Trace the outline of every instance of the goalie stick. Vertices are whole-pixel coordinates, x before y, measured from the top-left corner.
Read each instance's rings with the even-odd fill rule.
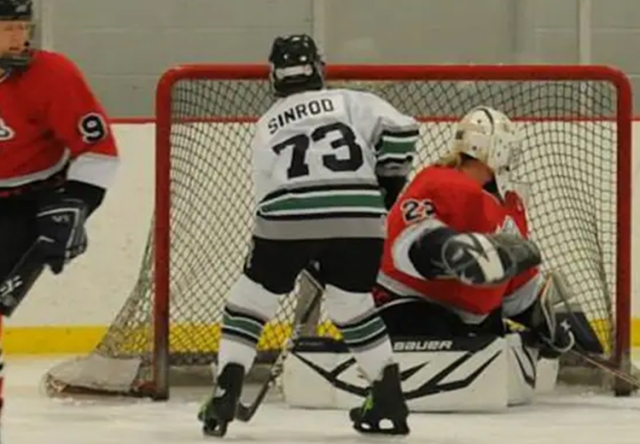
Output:
[[[580,358],[608,374],[612,375],[632,387],[638,389],[640,388],[640,379],[628,371],[621,370],[615,367],[608,361],[599,356],[604,351],[596,335],[589,326],[589,322],[580,311],[576,312],[571,305],[571,301],[575,296],[563,274],[558,271],[551,271],[545,280],[544,287],[552,286],[554,290],[549,303],[551,307],[561,303],[566,311],[554,313],[556,318],[560,317],[564,318],[560,323],[568,322],[574,337],[573,348],[562,350],[562,353],[566,353]],[[530,328],[516,321],[507,319],[507,323],[517,330],[530,331]]]
[[[636,377],[632,374],[618,369],[612,366],[610,363],[577,348],[573,348],[567,352],[581,358],[593,365],[623,381],[635,389],[640,389],[640,379]]]
[[[577,341],[574,347],[567,352],[581,358],[603,371],[612,375],[635,389],[640,389],[640,379],[636,377],[629,371],[621,370],[615,367],[609,362],[603,359],[592,350],[588,342],[585,345],[584,341]],[[561,302],[564,306],[568,317],[571,321],[572,327],[585,325],[571,308],[570,301],[575,295],[570,287],[566,278],[561,272],[556,271],[552,273],[552,278],[558,290],[556,293]],[[618,391],[616,387],[616,395]]]
[[[588,351],[584,350],[578,342],[576,342],[573,348],[567,350],[563,352],[565,353],[573,355],[584,360],[603,371],[612,375],[636,389],[640,389],[640,379],[629,373],[612,366],[611,363]],[[515,326],[519,329],[528,331],[529,330],[526,326],[510,321],[510,324]]]
[[[244,423],[250,421],[259,408],[268,392],[282,373],[284,361],[292,350],[296,342],[302,333],[302,329],[322,300],[323,290],[323,286],[310,271],[306,270],[302,273],[306,277],[314,284],[316,290],[311,300],[295,325],[291,334],[288,338],[270,370],[268,379],[263,384],[254,400],[248,406],[241,402],[237,405],[236,418]]]
[[[27,251],[23,255],[5,278],[0,286],[0,314],[9,318],[18,306],[26,296],[34,284],[45,268],[45,264],[42,260],[40,251],[38,247],[41,239],[37,239]]]

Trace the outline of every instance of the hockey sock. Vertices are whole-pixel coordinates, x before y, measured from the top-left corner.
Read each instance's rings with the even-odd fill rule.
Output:
[[[347,292],[332,286],[328,285],[325,292],[327,312],[342,334],[345,343],[354,355],[359,365],[370,381],[379,379],[385,366],[393,362],[392,348],[385,324],[379,316],[370,293],[357,293]]]
[[[218,366],[217,370],[218,376],[226,364],[230,362],[237,363],[243,366],[246,373],[250,369],[256,354],[256,347],[266,322],[274,316],[277,309],[279,296],[266,290],[263,286],[249,279],[246,275],[242,274],[231,289],[224,310],[222,332],[218,354]]]

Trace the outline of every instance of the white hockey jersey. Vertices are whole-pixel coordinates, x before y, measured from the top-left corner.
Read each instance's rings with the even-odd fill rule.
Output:
[[[401,113],[375,94],[341,89],[329,89],[295,94],[278,101],[259,119],[251,148],[255,190],[258,203],[255,234],[260,237],[272,239],[316,239],[346,237],[384,237],[382,217],[386,212],[377,179],[380,175],[408,175],[419,134],[418,124],[415,119]]]

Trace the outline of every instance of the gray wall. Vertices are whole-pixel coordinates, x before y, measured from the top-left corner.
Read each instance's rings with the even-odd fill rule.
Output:
[[[181,63],[229,63],[264,62],[272,39],[275,35],[297,32],[315,33],[322,41],[328,63],[578,63],[577,0],[182,0],[39,0],[40,26],[38,38],[44,47],[65,53],[79,64],[111,114],[118,117],[152,115],[154,90],[159,75],[170,66]],[[626,71],[640,92],[640,0],[593,0],[592,62],[616,65]]]

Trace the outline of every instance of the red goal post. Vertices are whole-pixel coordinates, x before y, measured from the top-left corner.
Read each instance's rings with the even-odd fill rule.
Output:
[[[563,269],[578,294],[579,300],[607,350],[607,359],[618,369],[630,368],[631,161],[632,92],[627,76],[615,69],[602,66],[405,66],[327,66],[328,84],[371,91],[385,98],[403,111],[413,113],[422,125],[417,167],[432,161],[447,148],[452,123],[474,105],[494,106],[523,124],[528,155],[523,173],[533,184],[533,206],[530,212],[534,238],[539,241],[550,267]],[[204,364],[215,357],[222,304],[230,285],[241,270],[241,262],[249,237],[252,212],[247,156],[252,124],[271,102],[268,86],[268,67],[249,65],[194,65],[172,68],[159,81],[156,100],[156,178],[154,223],[138,284],[92,357],[98,356],[105,367],[110,360],[138,359],[129,392],[165,399],[169,396],[169,368]],[[278,350],[289,331],[294,304],[285,298],[277,321],[266,329],[260,348],[273,353]],[[47,375],[50,389],[71,390],[75,387],[113,392],[107,376],[77,383],[54,368]],[[323,316],[318,333],[336,334]],[[126,387],[126,381],[113,386]]]

